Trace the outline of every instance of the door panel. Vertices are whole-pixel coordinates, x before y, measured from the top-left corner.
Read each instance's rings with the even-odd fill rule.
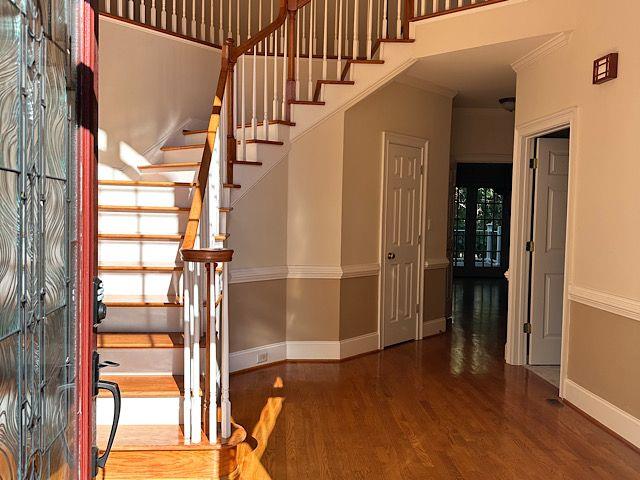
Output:
[[[419,266],[420,249],[418,240],[420,228],[421,194],[421,169],[423,149],[414,146],[389,143],[387,151],[384,217],[386,219],[383,249],[385,256],[383,267],[384,342],[386,346],[415,338],[417,317]]]
[[[569,141],[565,139],[545,139],[537,141],[538,163],[535,178],[533,236],[534,250],[532,257],[531,282],[531,332],[529,340],[529,363],[537,365],[560,365],[564,288],[564,267],[566,239],[569,156]]]

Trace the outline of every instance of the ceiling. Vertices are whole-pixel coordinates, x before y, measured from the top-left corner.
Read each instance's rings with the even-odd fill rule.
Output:
[[[417,85],[417,81],[422,81],[437,85],[458,92],[454,100],[454,107],[473,107],[477,108],[498,107],[498,98],[515,96],[516,86],[516,75],[510,65],[551,38],[550,35],[502,43],[422,58],[403,73],[398,80],[405,80]]]

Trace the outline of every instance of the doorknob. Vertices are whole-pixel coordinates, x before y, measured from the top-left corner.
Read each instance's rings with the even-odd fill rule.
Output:
[[[395,253],[391,252],[390,251],[387,255],[387,259],[390,260],[396,259],[394,258],[396,257]]]

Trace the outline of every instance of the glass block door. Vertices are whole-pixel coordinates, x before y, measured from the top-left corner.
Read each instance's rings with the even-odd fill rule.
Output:
[[[71,134],[71,123],[74,101],[71,80],[68,11],[66,0],[0,0],[0,479],[76,479],[75,384],[76,367],[75,351],[76,333],[73,311],[70,307],[72,278],[70,240],[73,218],[70,207]]]

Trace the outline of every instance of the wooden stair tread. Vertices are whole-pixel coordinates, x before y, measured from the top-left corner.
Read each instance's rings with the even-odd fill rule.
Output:
[[[99,180],[98,183],[99,185],[108,186],[120,186],[143,187],[180,188],[189,188],[194,186],[194,184],[189,182],[156,181],[123,180]]]
[[[108,234],[102,233],[98,235],[98,240],[116,240],[133,241],[137,240],[150,241],[180,241],[185,236],[181,234],[130,234],[110,233]]]
[[[183,267],[176,265],[115,265],[117,264],[110,265],[102,264],[98,266],[98,271],[126,272],[174,272],[183,271]]]
[[[205,147],[205,144],[191,144],[187,145],[167,146],[165,146],[161,147],[161,151],[175,151],[184,150],[197,149],[201,149]]]
[[[184,338],[183,333],[134,333],[129,332],[125,333],[99,333],[97,336],[97,344],[98,348],[180,348],[184,346]],[[200,339],[201,347],[205,347],[205,337]]]
[[[325,105],[325,101],[319,101],[299,100],[294,100],[290,101],[290,104],[303,105],[312,105],[321,106]]]
[[[167,206],[134,206],[112,205],[99,205],[98,208],[99,211],[128,212],[138,212],[161,213],[189,212],[190,208],[189,207]]]
[[[233,211],[233,207],[219,207],[219,212],[228,213],[232,212]]]
[[[280,141],[270,140],[252,139],[249,139],[245,141],[248,144],[254,144],[275,145],[284,145],[284,142]],[[242,143],[238,140],[238,144]]]
[[[242,165],[249,165],[260,166],[264,164],[262,162],[246,161],[237,160],[232,162],[233,164]]]
[[[138,169],[143,171],[150,170],[155,170],[170,169],[174,170],[187,169],[192,169],[196,168],[200,166],[200,162],[179,162],[175,163],[164,163],[148,165],[144,165],[138,166]]]
[[[348,60],[345,65],[341,74],[341,80],[345,80],[352,64],[384,64],[384,60],[374,59],[357,59],[353,60]]]
[[[316,102],[320,99],[322,85],[354,85],[355,81],[340,79],[342,80],[317,80],[314,95],[314,102]]]
[[[295,126],[295,122],[292,122],[284,120],[269,120],[268,123],[270,125],[274,125]],[[259,126],[264,126],[264,121],[258,121],[256,125]],[[250,123],[245,123],[245,128],[251,128],[253,125]],[[237,129],[241,129],[242,128],[242,124],[237,124]]]
[[[110,295],[105,298],[105,304],[109,307],[182,307],[181,298],[165,295]]]
[[[209,442],[204,432],[202,434],[202,442],[199,444],[185,445],[183,427],[180,425],[119,425],[117,431],[112,450],[113,452],[134,451],[147,451],[196,450],[210,450],[214,448]],[[106,425],[100,425],[96,427],[98,448],[105,448],[107,443],[111,427]]]
[[[237,184],[224,183],[223,186],[224,188],[228,188],[237,189],[241,188],[241,185]]]
[[[183,377],[176,375],[112,375],[102,374],[101,379],[118,383],[123,398],[170,398],[181,397],[183,390]],[[99,397],[111,397],[110,393],[101,390]]]
[[[215,241],[226,241],[230,236],[230,234],[228,233],[217,233],[219,234],[214,235]]]

